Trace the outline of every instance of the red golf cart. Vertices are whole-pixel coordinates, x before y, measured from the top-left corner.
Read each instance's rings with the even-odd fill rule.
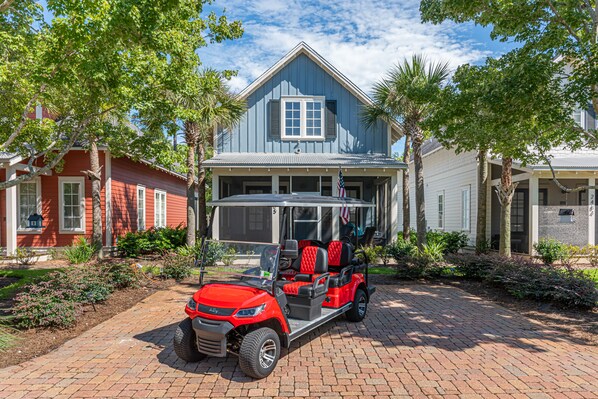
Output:
[[[257,194],[231,196],[211,203],[212,211],[208,231],[202,241],[202,251],[197,263],[200,268],[200,287],[187,304],[185,310],[188,316],[178,325],[174,337],[174,348],[178,357],[188,362],[197,362],[208,356],[225,357],[229,353],[238,355],[240,368],[248,375],[255,378],[263,378],[269,375],[277,364],[282,346],[288,348],[291,342],[327,322],[344,314],[349,321],[359,322],[365,317],[369,300],[376,288],[368,284],[368,261],[359,261],[351,244],[346,240],[336,240],[325,243],[318,241],[285,239],[290,234],[289,221],[295,207],[343,207],[355,208],[372,207],[371,203],[355,199],[317,196]],[[216,209],[226,207],[264,207],[275,212],[280,208],[280,243],[254,243],[247,236],[247,242],[215,240],[209,238]]]

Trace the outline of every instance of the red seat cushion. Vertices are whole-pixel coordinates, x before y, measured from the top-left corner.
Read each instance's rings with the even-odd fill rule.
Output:
[[[285,294],[294,295],[298,295],[299,288],[306,285],[311,285],[311,283],[307,282],[291,282],[293,283],[286,284],[282,287]]]
[[[299,274],[314,274],[316,266],[317,256],[319,248],[314,246],[309,246],[304,248],[301,257],[300,269]]]

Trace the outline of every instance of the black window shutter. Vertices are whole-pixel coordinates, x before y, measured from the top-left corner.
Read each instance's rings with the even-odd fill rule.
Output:
[[[586,117],[586,124],[585,128],[588,130],[593,130],[596,126],[596,120],[597,116],[592,103],[591,102],[588,106]]]
[[[280,109],[280,100],[269,100],[269,121],[270,119],[269,134],[270,138],[277,139],[281,137]]]
[[[337,134],[336,128],[337,122],[336,124],[337,104],[336,100],[326,100],[326,116],[325,139],[335,139]]]

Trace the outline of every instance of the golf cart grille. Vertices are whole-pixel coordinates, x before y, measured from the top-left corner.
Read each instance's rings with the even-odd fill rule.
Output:
[[[208,355],[217,356],[222,356],[226,354],[226,339],[222,340],[211,340],[201,337],[197,337],[197,345],[199,351]]]
[[[207,306],[202,304],[198,304],[197,310],[203,313],[221,316],[230,316],[234,312],[236,308],[222,308],[210,306]]]

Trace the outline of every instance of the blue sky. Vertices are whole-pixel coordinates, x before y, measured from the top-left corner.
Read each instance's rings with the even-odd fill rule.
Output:
[[[361,88],[369,93],[373,83],[380,79],[393,64],[415,53],[422,53],[434,60],[446,61],[454,68],[463,63],[483,63],[486,57],[498,56],[514,47],[511,43],[503,43],[490,40],[489,29],[469,24],[444,23],[440,25],[421,24],[419,12],[419,0],[356,0],[343,2],[283,0],[217,0],[210,8],[220,13],[224,8],[228,17],[242,20],[246,32],[241,39],[211,46],[199,51],[204,65],[224,69],[237,69],[239,74],[229,82],[233,90],[240,91],[292,48],[300,41],[306,42]],[[398,143],[392,149],[398,153],[402,144]]]

